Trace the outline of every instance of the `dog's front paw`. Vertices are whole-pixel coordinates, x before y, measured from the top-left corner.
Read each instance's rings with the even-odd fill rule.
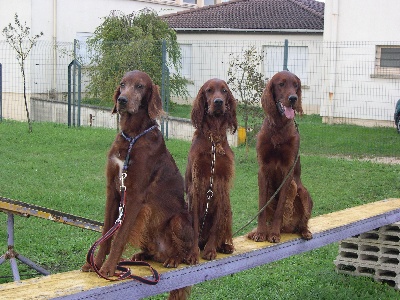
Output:
[[[309,230],[305,230],[301,232],[301,235],[303,239],[307,240],[311,240],[313,238],[312,234]]]
[[[141,252],[134,254],[131,259],[133,261],[143,261],[147,259],[148,257],[144,252]]]
[[[102,259],[100,255],[97,255],[94,259],[94,263],[96,267],[96,268],[100,268],[103,264],[104,260]],[[89,272],[94,271],[94,270],[90,263],[86,262],[81,268],[81,271],[85,272]]]
[[[215,248],[211,249],[205,249],[203,252],[202,258],[206,260],[213,260],[217,257],[217,253]]]
[[[178,267],[178,266],[181,262],[181,260],[177,258],[168,258],[168,259],[164,261],[163,266],[167,268],[174,268]]]
[[[107,277],[109,277],[114,276],[116,268],[116,266],[114,265],[108,264],[106,261],[106,264],[105,262],[101,268],[100,268],[99,272],[102,276]]]
[[[190,264],[188,265],[193,265],[198,264],[199,260],[199,258],[200,252],[198,246],[197,249],[192,251],[185,259],[185,263]]]
[[[233,253],[234,249],[234,245],[225,243],[221,245],[217,250],[218,252],[226,254],[229,254]]]
[[[89,272],[93,271],[93,270],[90,264],[86,262],[81,268],[81,271],[84,272]]]
[[[256,242],[262,242],[266,240],[266,232],[258,231],[259,230],[255,230],[251,232],[250,232],[247,237],[250,239],[255,241]]]
[[[279,243],[280,241],[280,237],[281,237],[279,233],[273,233],[273,232],[268,234],[267,241],[271,243]]]

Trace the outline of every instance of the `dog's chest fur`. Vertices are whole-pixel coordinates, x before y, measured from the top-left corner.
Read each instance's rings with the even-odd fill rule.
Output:
[[[286,122],[286,124],[279,124],[271,123],[267,122],[264,126],[266,125],[263,136],[267,144],[271,147],[279,151],[283,147],[296,147],[295,142],[297,135],[298,135],[295,126],[293,122]]]
[[[110,158],[110,162],[108,163],[111,163],[113,167],[115,167],[119,170],[118,173],[118,178],[122,177],[121,176],[124,163],[125,162],[124,159],[121,159],[120,154],[118,151],[117,153],[113,154]]]

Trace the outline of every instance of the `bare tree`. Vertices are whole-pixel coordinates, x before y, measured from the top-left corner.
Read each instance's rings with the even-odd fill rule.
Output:
[[[26,94],[26,84],[25,63],[28,56],[31,50],[35,45],[38,38],[43,35],[43,31],[39,34],[31,36],[30,33],[30,27],[26,27],[26,21],[23,25],[19,20],[17,12],[14,17],[14,26],[10,23],[4,28],[2,32],[10,46],[16,51],[17,55],[17,59],[19,64],[23,79],[23,92],[27,117],[28,124],[29,128],[29,132],[32,132],[32,128]]]
[[[239,107],[246,131],[251,127],[250,124],[262,119],[262,114],[260,117],[259,102],[265,85],[262,73],[258,71],[261,67],[263,60],[263,55],[258,53],[254,45],[243,51],[241,54],[236,56],[230,53],[230,60],[228,72],[228,80],[227,82],[230,87],[238,96]],[[246,147],[248,150],[248,135],[246,135]]]

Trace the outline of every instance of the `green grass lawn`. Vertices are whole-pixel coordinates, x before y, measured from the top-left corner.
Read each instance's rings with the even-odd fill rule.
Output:
[[[68,128],[63,125],[33,123],[33,133],[29,134],[27,124],[3,120],[0,124],[0,195],[6,197],[50,208],[96,220],[103,221],[105,198],[105,172],[106,154],[116,134],[116,130],[89,128]],[[301,145],[302,179],[314,199],[313,216],[391,197],[400,197],[400,164],[381,164],[355,159],[362,157],[375,157],[388,156],[400,159],[400,137],[394,128],[365,128],[347,125],[323,125],[317,116],[307,116],[298,120],[302,140]],[[334,243],[319,249],[229,276],[196,285],[193,289],[191,299],[393,299],[399,298],[400,294],[392,288],[364,277],[355,277],[336,274],[333,262],[338,253],[338,244]],[[15,247],[18,252],[54,273],[77,269],[84,263],[87,250],[98,237],[98,233],[33,217],[27,218],[15,216]],[[234,148],[236,159],[236,174],[231,196],[235,232],[256,214],[258,205],[257,167],[255,148]],[[190,143],[171,139],[166,142],[182,173],[185,171]],[[6,215],[0,213],[0,251],[7,251]],[[0,266],[0,283],[12,281],[11,265],[7,262]],[[36,276],[35,272],[20,264],[21,278]],[[256,222],[239,234],[244,234],[254,227]],[[165,299],[165,294],[151,299]]]

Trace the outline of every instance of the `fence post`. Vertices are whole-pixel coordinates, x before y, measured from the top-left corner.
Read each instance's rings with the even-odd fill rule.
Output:
[[[0,62],[0,122],[2,122],[2,65]]]
[[[71,127],[71,117],[72,119],[72,125],[74,126],[76,125],[75,121],[76,111],[75,113],[76,104],[78,107],[78,117],[77,126],[80,127],[80,121],[81,99],[81,65],[75,58],[68,66],[68,127]],[[76,67],[78,70],[78,89],[77,102],[76,100]],[[73,76],[72,85],[71,82],[71,74]],[[72,67],[73,72],[70,71]],[[72,92],[71,89],[71,84],[72,86]]]
[[[288,41],[289,40],[285,39],[284,46],[284,53],[283,70],[289,71],[288,70],[287,64],[288,62]]]
[[[75,106],[76,100],[76,69],[75,65],[76,55],[76,39],[74,39],[74,58],[72,66],[72,104],[73,102],[72,111],[72,122],[74,127],[76,124],[76,115],[75,110],[76,110]]]
[[[71,67],[72,61],[68,66],[68,85],[68,114],[67,112],[68,118],[68,127],[71,127]]]
[[[80,127],[81,125],[81,65],[78,61],[78,110],[77,119],[78,117],[77,126]]]

